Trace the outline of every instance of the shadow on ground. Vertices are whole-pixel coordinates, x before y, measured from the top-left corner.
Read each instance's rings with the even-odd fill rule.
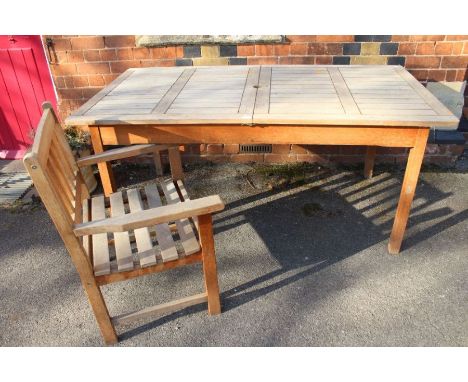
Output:
[[[269,256],[279,268],[222,292],[223,312],[228,311],[311,276],[320,271],[380,243],[387,241],[391,230],[402,181],[403,171],[387,172],[388,166],[378,167],[372,180],[364,180],[358,172],[312,166],[306,166],[298,180],[285,175],[278,178],[275,173],[279,167],[275,166],[270,174],[262,168],[263,179],[249,180],[250,170],[235,176],[237,180],[237,191],[243,191],[243,197],[226,202],[226,210],[215,218],[215,233],[219,235],[244,225],[250,226],[263,244]],[[444,205],[444,200],[451,197],[454,193],[441,191],[422,179],[418,185],[418,192],[414,201],[409,223],[409,227],[428,226],[406,235],[402,250],[407,252],[410,248],[468,219],[468,209],[455,213],[451,207],[432,207],[438,205]],[[186,314],[191,314],[205,310],[202,305],[169,315],[125,333],[121,339],[126,339]],[[202,174],[189,176],[188,185],[197,197],[214,192],[221,192],[216,175],[211,186],[204,183],[200,187],[199,180],[207,169],[201,169]],[[122,176],[120,180],[131,186],[132,181]],[[250,184],[250,195],[245,195],[245,184]],[[239,251],[242,252],[243,242],[238,241]],[[236,267],[237,260],[233,260],[231,266]],[[436,171],[436,167],[431,167],[430,171]],[[135,181],[140,178],[135,173]],[[385,252],[379,256],[388,256]]]

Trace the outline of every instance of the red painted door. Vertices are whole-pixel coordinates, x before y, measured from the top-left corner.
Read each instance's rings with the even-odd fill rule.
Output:
[[[56,98],[48,66],[40,36],[32,35],[28,36],[0,36],[0,159],[21,159],[32,142],[35,130],[41,115],[41,105],[45,100],[50,101],[56,108]]]

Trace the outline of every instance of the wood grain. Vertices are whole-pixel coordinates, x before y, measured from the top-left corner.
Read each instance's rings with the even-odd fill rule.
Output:
[[[67,119],[67,124],[82,125],[168,124],[234,124],[245,123],[254,124],[273,123],[284,124],[293,123],[307,125],[311,124],[344,125],[370,125],[418,127],[422,126],[455,127],[459,120],[403,68],[399,66],[307,66],[285,65],[281,66],[209,67],[183,68],[150,68],[132,69],[130,74],[119,77],[117,85],[113,83],[95,99],[93,105],[81,108]],[[375,103],[383,107],[367,107]],[[327,105],[329,99],[333,105]],[[408,103],[400,100],[407,99]]]

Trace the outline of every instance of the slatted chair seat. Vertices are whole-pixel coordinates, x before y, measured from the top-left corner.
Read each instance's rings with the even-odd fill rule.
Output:
[[[94,274],[98,276],[138,269],[157,264],[184,258],[199,252],[201,248],[197,234],[196,223],[193,218],[186,218],[167,223],[161,223],[153,226],[141,228],[131,231],[107,233],[101,233],[93,235],[86,235],[82,238],[85,248],[92,244]],[[189,200],[183,181],[168,179],[163,181],[149,184],[140,189],[130,189],[116,192],[107,197],[101,195],[90,198],[83,206],[83,216],[89,217],[84,222],[101,220],[105,218],[122,216],[130,212],[136,212],[165,205],[179,203]]]
[[[80,276],[105,342],[111,344],[118,341],[114,325],[126,323],[208,301],[208,314],[217,314],[221,312],[211,214],[221,210],[225,207],[218,195],[190,200],[183,182],[183,172],[178,146],[138,145],[115,149],[75,160],[51,105],[46,102],[31,151],[24,157],[24,162],[38,192],[67,249]],[[202,262],[205,282],[205,291],[201,293],[175,301],[111,317],[100,289],[102,285],[129,279],[197,262]],[[152,154],[158,175],[162,173],[161,152],[167,152],[172,176],[166,179],[160,178],[141,187],[114,192],[107,197],[100,195],[91,196],[79,168],[95,164],[101,169],[110,161],[143,154]]]

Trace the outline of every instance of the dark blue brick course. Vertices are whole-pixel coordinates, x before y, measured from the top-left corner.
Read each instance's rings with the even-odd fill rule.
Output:
[[[201,57],[201,47],[199,46],[184,46],[183,51],[184,49],[184,57],[187,58],[197,57]]]
[[[355,35],[355,41],[358,42],[387,42],[391,41],[391,35]]]

